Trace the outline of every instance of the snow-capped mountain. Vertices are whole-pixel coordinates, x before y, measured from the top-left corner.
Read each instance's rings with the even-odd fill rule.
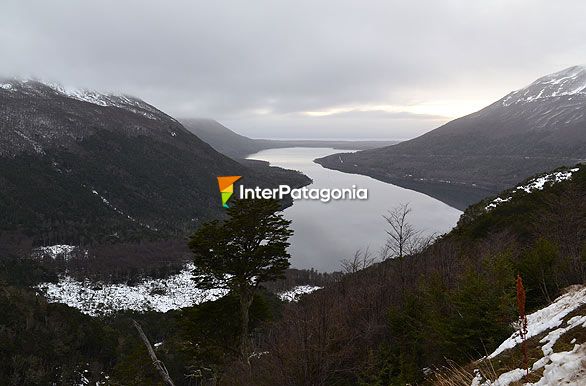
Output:
[[[586,66],[573,66],[561,71],[540,78],[526,87],[511,93],[505,97],[502,101],[503,106],[510,106],[514,104],[534,102],[541,99],[580,96],[586,96]]]
[[[452,121],[415,139],[387,147],[346,154],[335,154],[317,161],[322,165],[344,171],[364,174],[397,184],[420,190],[432,195],[442,193],[438,198],[462,208],[482,198],[504,190],[532,175],[561,166],[571,166],[586,160],[586,67],[575,66],[540,78],[526,87],[517,90],[479,111]],[[464,200],[457,200],[458,196],[464,196]]]
[[[252,184],[271,187],[289,176],[274,179],[269,170],[254,172],[241,164],[217,152],[173,118],[149,104],[135,97],[106,94],[88,90],[67,89],[48,82],[12,79],[0,81],[0,231],[23,232],[33,237],[36,243],[66,244],[70,243],[133,240],[143,237],[181,237],[194,228],[199,221],[222,214],[218,196],[216,177],[220,175],[242,175]]]
[[[586,67],[574,66],[540,78],[526,87],[508,94],[498,101],[477,112],[452,121],[413,140],[392,147],[394,152],[411,153],[415,151],[430,155],[471,155],[521,157],[544,157],[586,159]]]
[[[122,110],[133,115],[134,120],[140,115],[141,123],[130,123],[127,118],[119,128],[133,135],[145,134],[150,135],[177,136],[177,131],[184,130],[180,124],[171,117],[147,103],[135,97],[124,95],[105,94],[90,90],[68,89],[54,83],[28,79],[0,80],[0,101],[2,105],[0,112],[0,129],[3,139],[0,143],[0,155],[15,155],[22,151],[42,153],[46,147],[68,145],[95,132],[105,125],[104,121],[110,119]]]
[[[157,115],[163,114],[162,112],[138,98],[127,95],[123,95],[107,94],[87,89],[66,88],[57,83],[44,81],[36,79],[14,79],[8,79],[0,80],[0,89],[15,93],[21,92],[26,94],[50,97],[55,93],[67,97],[105,107],[107,106],[123,108],[134,112],[143,113],[150,112],[151,119],[157,119]],[[142,115],[148,116],[146,113]]]

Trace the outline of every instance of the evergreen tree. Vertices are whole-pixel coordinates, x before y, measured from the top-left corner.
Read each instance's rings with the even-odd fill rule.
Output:
[[[189,245],[194,254],[195,274],[198,288],[225,288],[239,296],[240,312],[240,329],[238,339],[238,349],[243,360],[247,360],[248,350],[248,335],[249,311],[255,293],[262,282],[271,281],[283,277],[284,272],[289,266],[288,240],[293,232],[289,227],[290,221],[283,218],[278,200],[239,200],[227,210],[228,219],[223,222],[215,220],[202,225],[190,238]]]

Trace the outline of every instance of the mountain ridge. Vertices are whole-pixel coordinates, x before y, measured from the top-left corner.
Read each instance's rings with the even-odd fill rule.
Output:
[[[247,137],[237,133],[218,122],[212,119],[202,118],[187,118],[180,120],[186,128],[209,144],[215,149],[221,153],[233,158],[238,159],[246,157],[262,150],[277,148],[298,147],[330,147],[342,150],[357,150],[381,147],[397,143],[398,141],[393,141],[383,140],[379,141],[373,140],[309,140],[265,139],[255,139]]]
[[[176,131],[187,131],[175,119],[138,98],[125,95],[104,94],[86,90],[67,90],[54,83],[47,83],[36,80],[20,80],[12,79],[0,81],[0,94],[3,104],[0,129],[4,136],[3,147],[0,147],[0,154],[16,154],[24,149],[31,150],[38,153],[44,147],[52,147],[62,145],[71,145],[77,140],[85,138],[104,126],[101,120],[108,119],[108,115],[118,114],[112,118],[117,119],[120,125],[117,130],[133,136],[144,134],[157,135],[160,139],[167,135],[172,137],[177,135]],[[60,133],[60,123],[74,122],[83,117],[83,125],[69,126],[70,132]],[[18,115],[30,116],[26,125],[18,125],[22,121]],[[85,116],[76,115],[76,108],[85,110]],[[51,109],[59,112],[63,115],[51,114]]]
[[[454,120],[417,138],[387,147],[353,153],[336,154],[316,161],[324,166],[343,171],[369,175],[375,178],[401,185],[418,186],[417,190],[425,189],[425,184],[432,184],[478,190],[477,194],[462,202],[453,204],[463,208],[484,196],[496,193],[533,174],[565,165],[573,165],[586,160],[586,89],[586,68],[575,66],[541,78],[526,87],[511,93],[481,110]]]
[[[215,178],[220,175],[242,175],[247,183],[270,187],[286,182],[296,186],[307,184],[310,180],[299,173],[271,168],[266,165],[245,166],[219,153],[168,115],[137,98],[88,92],[68,92],[56,86],[34,81],[16,81],[3,82],[0,88],[0,199],[0,232],[18,232],[32,238],[37,245],[72,243],[77,245],[107,241],[111,242],[182,237],[202,221],[223,215]]]

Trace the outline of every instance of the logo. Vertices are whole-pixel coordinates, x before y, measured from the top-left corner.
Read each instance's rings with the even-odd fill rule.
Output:
[[[287,185],[279,185],[278,188],[262,188],[258,187],[252,188],[246,188],[241,184],[239,194],[241,199],[277,199],[282,200],[285,196],[289,196],[294,200],[318,200],[324,203],[340,200],[368,200],[368,190],[364,188],[358,188],[355,184],[348,188],[312,188],[308,187],[296,188],[292,188]]]
[[[281,200],[287,196],[294,200],[317,200],[326,203],[339,200],[368,200],[368,189],[363,188],[359,188],[354,184],[349,188],[312,188],[308,187],[292,188],[287,185],[280,185],[276,188],[263,188],[259,187],[249,188],[239,185],[239,199],[274,199]],[[240,176],[219,176],[217,178],[222,201],[222,207],[228,208],[228,201],[234,193],[234,183],[242,178]]]
[[[221,194],[222,204],[224,208],[228,208],[227,202],[233,194],[234,190],[233,184],[241,178],[241,176],[221,176],[217,177],[219,188]]]

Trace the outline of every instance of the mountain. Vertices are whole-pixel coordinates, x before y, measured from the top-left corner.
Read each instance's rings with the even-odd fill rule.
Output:
[[[524,88],[510,93],[498,101],[477,112],[452,121],[415,139],[392,146],[349,154],[337,154],[317,160],[324,166],[342,171],[364,174],[383,180],[422,191],[462,209],[481,198],[508,188],[516,182],[536,173],[563,165],[572,165],[586,160],[586,67],[575,66],[541,78]]]
[[[279,176],[275,179],[267,165],[258,165],[251,169],[219,153],[185,128],[178,121],[142,100],[130,96],[101,94],[93,91],[67,90],[57,85],[33,80],[0,80],[0,233],[21,233],[33,239],[35,244],[47,245],[63,243],[79,244],[106,241],[122,241],[182,237],[203,220],[221,215],[216,175],[242,175],[247,183],[273,187],[284,180],[294,185],[307,184],[310,180],[296,172],[285,173],[279,169]]]
[[[221,153],[236,159],[244,158],[252,154],[262,150],[274,148],[301,147],[331,147],[337,149],[355,150],[368,149],[385,146],[397,143],[399,141],[374,141],[352,140],[283,140],[261,139],[253,139],[239,134],[229,129],[218,122],[210,119],[183,119],[181,121],[186,128],[209,144],[215,149]]]
[[[187,129],[211,145],[217,151],[230,157],[237,158],[245,158],[247,155],[255,153],[265,148],[255,140],[241,135],[229,129],[218,122],[210,119],[186,119],[181,121]]]

